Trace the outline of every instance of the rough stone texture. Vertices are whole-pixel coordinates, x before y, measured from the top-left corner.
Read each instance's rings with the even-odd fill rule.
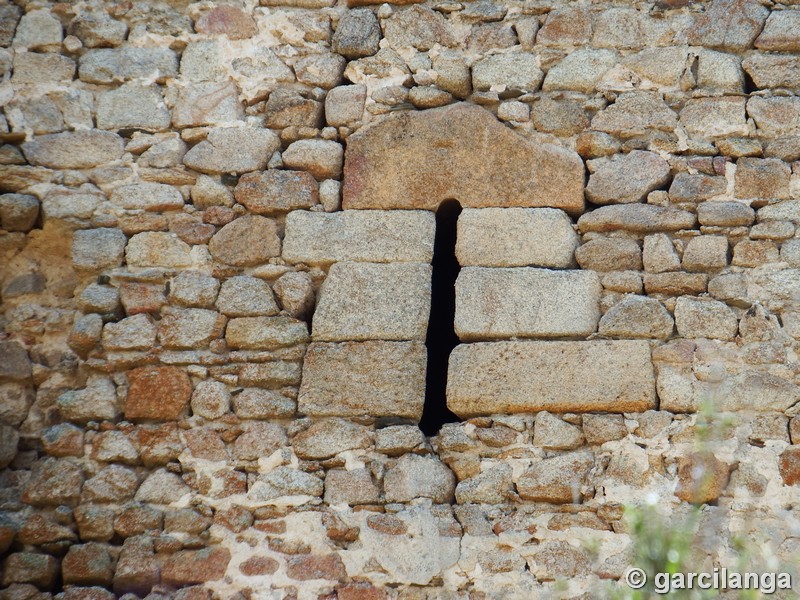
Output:
[[[84,169],[89,168],[119,159],[123,152],[123,140],[116,133],[93,130],[57,133],[49,135],[39,136],[22,144],[22,149],[27,159],[33,164],[58,169]]]
[[[502,206],[555,207],[575,214],[583,209],[583,169],[576,154],[552,146],[528,144],[502,126],[487,111],[464,104],[450,106],[424,112],[396,116],[351,137],[349,141],[345,163],[345,183],[343,187],[343,204],[345,208],[379,208],[432,209],[445,199],[455,198],[466,207]],[[483,159],[488,152],[494,157],[492,165],[504,165],[500,172]],[[443,149],[433,154],[424,149],[433,147]]]
[[[601,287],[597,274],[580,271],[556,271],[528,268],[492,269],[477,267],[469,267],[461,270],[456,283],[456,303],[455,330],[462,341],[516,337],[542,337],[585,336],[595,332],[600,314],[598,306]]]
[[[272,170],[261,173],[248,173],[240,178],[234,192],[236,200],[254,213],[266,215],[310,208],[318,203],[318,185],[312,176],[304,172],[292,172]]]
[[[527,53],[493,54],[472,66],[472,83],[473,89],[480,91],[488,90],[501,91],[508,89],[535,92],[541,83],[544,75],[538,65],[538,61],[535,55]]]
[[[287,216],[285,236],[283,246],[283,258],[291,263],[326,264],[339,261],[389,262],[431,262],[433,254],[433,239],[435,231],[435,219],[428,211],[370,211],[349,210],[333,214],[299,211],[294,211]]]
[[[681,336],[689,338],[707,338],[727,340],[732,340],[736,335],[738,323],[734,312],[723,303],[712,299],[696,298],[685,296],[681,296],[676,303],[674,314],[678,332]]]
[[[642,201],[649,192],[664,185],[669,181],[670,169],[666,161],[654,153],[635,150],[630,153],[604,164],[590,176],[586,191],[587,199],[597,204],[622,204]]]
[[[528,341],[524,342],[487,342],[457,346],[451,355],[448,371],[448,408],[462,417],[488,413],[529,412],[539,410],[555,412],[584,412],[595,411],[624,412],[644,410],[656,406],[655,383],[649,347],[646,342],[631,341],[551,342]],[[479,367],[484,364],[494,364],[491,372]]]
[[[582,497],[581,488],[586,477],[594,461],[592,453],[585,451],[576,451],[540,461],[531,467],[517,482],[517,488],[521,498],[531,501],[558,503],[579,503]]]
[[[128,372],[128,393],[125,405],[125,418],[130,419],[169,420],[177,418],[188,405],[192,391],[192,387],[189,378],[184,371],[176,367],[141,367]]]
[[[264,169],[271,155],[280,146],[277,136],[271,130],[240,127],[221,127],[212,129],[209,133],[207,139],[199,143],[187,152],[183,160],[185,165],[193,169],[207,173],[224,173],[233,172],[242,173]]]
[[[266,350],[291,346],[307,341],[308,333],[306,323],[282,316],[276,317],[247,317],[232,319],[228,322],[225,335],[226,342],[232,348],[251,350]]]
[[[375,54],[378,50],[381,36],[380,25],[376,16],[372,10],[364,8],[347,11],[344,17],[340,20],[332,39],[332,47],[333,51],[349,59],[359,58]]]
[[[605,313],[599,323],[599,333],[604,336],[623,339],[638,338],[652,338],[664,340],[670,337],[673,331],[673,318],[660,302],[653,298],[631,295],[624,298]]]
[[[322,288],[313,320],[312,338],[316,341],[385,340],[424,340],[426,334],[430,307],[431,266],[415,263],[385,265],[372,263],[340,262],[332,266]]]
[[[424,398],[426,354],[424,345],[418,342],[402,342],[368,341],[369,342],[311,343],[304,359],[303,376],[298,399],[298,407],[301,412],[313,416],[391,416],[418,420],[421,416]]]
[[[521,266],[534,266],[556,268],[568,268],[574,265],[574,252],[580,242],[573,228],[571,219],[563,212],[555,209],[495,208],[480,209],[465,209],[459,217],[456,244],[456,254],[459,264],[463,266],[510,267]]]
[[[245,215],[226,225],[213,236],[209,243],[209,251],[213,257],[221,262],[236,266],[250,266],[265,262],[270,258],[280,254],[280,242],[275,221],[261,216],[253,215]]]
[[[119,229],[105,228],[83,230],[75,232],[72,245],[72,263],[78,270],[95,271],[118,266],[122,263],[123,254],[127,241],[126,237]]]
[[[578,227],[581,232],[607,232],[620,229],[637,233],[655,233],[661,231],[673,231],[683,229],[690,229],[696,224],[696,215],[676,208],[647,205],[632,204],[628,205],[604,206],[582,216],[578,221]]]
[[[385,476],[386,499],[390,502],[407,502],[420,497],[429,498],[438,503],[446,503],[452,499],[455,488],[455,477],[451,471],[437,459],[410,454],[400,458],[395,465],[388,469]]]

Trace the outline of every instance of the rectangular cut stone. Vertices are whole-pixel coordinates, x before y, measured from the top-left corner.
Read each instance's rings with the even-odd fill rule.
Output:
[[[600,315],[599,306],[601,287],[598,275],[592,271],[559,271],[531,268],[495,268],[469,267],[461,270],[456,283],[456,301],[455,330],[462,341],[482,340],[515,337],[550,337],[585,336],[595,333]]]
[[[636,412],[656,408],[655,380],[649,344],[645,341],[621,341],[598,340],[582,342],[562,341],[513,341],[464,344],[457,346],[449,357],[447,400],[448,408],[462,418],[501,413],[535,412],[545,410],[552,412]]]
[[[579,243],[579,238],[568,215],[561,210],[548,208],[487,208],[483,209],[465,209],[458,218],[456,255],[461,266],[483,266],[500,267],[533,266],[560,268],[567,268],[575,265],[574,252]]]
[[[310,344],[304,360],[302,381],[298,397],[299,411],[307,416],[341,416],[350,417],[366,415],[376,417],[389,416],[417,420],[421,417],[425,393],[425,371],[427,358],[425,345],[420,342],[369,341],[365,342],[325,343],[314,342]]]
[[[415,263],[378,264],[372,263],[342,262],[333,265],[322,287],[319,302],[314,314],[312,338],[317,341],[386,340],[424,340],[430,311],[431,283],[431,265]]]
[[[401,211],[365,210],[348,210],[334,213],[295,211],[288,214],[286,220],[286,230],[283,248],[283,258],[290,263],[325,264],[341,261],[386,262],[432,262],[435,229],[435,218],[432,212],[417,210]]]
[[[248,317],[231,319],[227,325],[225,337],[228,346],[233,349],[256,350],[268,350],[285,347],[289,347],[307,342],[307,326],[305,322],[282,316],[275,317]]]

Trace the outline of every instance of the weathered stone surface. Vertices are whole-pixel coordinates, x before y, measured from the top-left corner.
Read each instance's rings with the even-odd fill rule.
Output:
[[[303,459],[314,460],[326,459],[345,451],[366,448],[370,446],[370,437],[367,428],[341,418],[333,418],[313,423],[309,428],[297,434],[292,441],[292,446],[297,456]]]
[[[513,501],[515,495],[513,490],[512,477],[512,469],[510,465],[499,463],[494,466],[474,476],[459,482],[455,491],[456,500],[458,504],[474,503],[479,504],[499,504]]]
[[[87,48],[110,47],[116,47],[124,41],[128,28],[124,22],[112,18],[104,11],[86,11],[75,17],[69,24],[68,33],[77,37]]]
[[[31,378],[32,372],[32,364],[24,347],[16,341],[10,341],[4,340],[0,342],[0,381],[25,381]]]
[[[324,501],[329,505],[342,504],[356,505],[365,504],[374,504],[380,502],[380,488],[373,478],[372,473],[366,468],[349,470],[341,469],[332,469],[327,472],[325,480],[325,486]]]
[[[540,342],[525,341],[468,344],[457,346],[450,357],[448,373],[448,407],[461,417],[501,413],[530,412],[541,410],[553,412],[584,412],[597,411],[620,412],[640,411],[656,407],[655,381],[648,342],[641,341]]]
[[[599,232],[608,232],[621,229],[637,233],[657,233],[663,231],[671,231],[694,228],[696,221],[696,216],[692,213],[675,208],[644,204],[622,205],[604,206],[582,216],[578,221],[578,229],[582,232],[594,231]]]
[[[231,319],[228,323],[225,336],[226,342],[231,348],[249,350],[267,350],[283,347],[287,347],[306,342],[308,338],[307,326],[305,322],[299,321],[287,317],[279,316],[277,317],[247,317]]]
[[[797,89],[800,85],[800,60],[797,56],[785,55],[755,54],[744,59],[742,64],[743,68],[758,88],[782,88]]]
[[[18,52],[14,54],[13,65],[13,71],[12,81],[19,84],[41,84],[61,81],[68,82],[72,80],[75,72],[75,62],[70,58],[54,53]]]
[[[132,267],[148,267],[179,268],[191,266],[192,262],[191,247],[183,241],[174,233],[160,232],[143,232],[133,236],[128,243],[125,252],[127,264]]]
[[[745,226],[751,225],[755,219],[755,211],[745,204],[738,202],[704,202],[698,205],[697,210],[698,219],[701,225],[726,227]]]
[[[271,219],[256,215],[245,215],[226,225],[213,236],[209,243],[209,250],[212,256],[218,261],[235,266],[252,266],[267,262],[269,258],[279,256],[281,243],[278,237],[276,223]]]
[[[583,450],[564,454],[535,463],[517,481],[517,490],[521,498],[528,501],[547,502],[558,504],[569,503],[580,503],[583,495],[581,490],[590,469],[594,463],[594,458],[591,452]]]
[[[205,274],[193,271],[183,271],[171,280],[169,300],[180,306],[189,307],[208,308],[213,305],[217,297],[220,286],[219,281],[215,278]]]
[[[333,265],[322,287],[318,304],[314,314],[312,336],[315,341],[386,340],[425,340],[430,306],[431,266],[417,263],[388,264],[341,262]]]
[[[424,402],[426,353],[425,346],[419,342],[401,342],[370,341],[342,343],[311,343],[305,357],[302,380],[298,400],[299,411],[311,416],[389,416],[419,420]]]
[[[410,454],[399,458],[395,464],[388,468],[384,480],[384,488],[387,501],[392,502],[408,502],[421,497],[430,498],[437,503],[446,503],[452,500],[455,489],[455,477],[448,467],[441,463],[438,458]]]
[[[247,173],[240,178],[234,191],[235,199],[253,213],[266,215],[293,211],[299,209],[307,209],[319,203],[318,184],[309,173],[275,170],[269,170],[264,172],[254,173]]]
[[[642,251],[636,240],[624,238],[595,238],[578,247],[575,253],[576,260],[582,269],[604,272],[628,270],[640,270],[642,266]]]
[[[16,552],[8,555],[5,563],[2,581],[3,586],[10,586],[14,584],[31,584],[43,589],[51,589],[58,574],[59,562],[55,557],[45,554],[30,552]]]
[[[712,299],[683,296],[678,298],[674,312],[677,329],[680,336],[690,338],[705,338],[727,340],[734,340],[738,327],[738,321],[734,312],[723,303]]]
[[[735,195],[739,198],[768,199],[772,201],[789,198],[790,179],[791,171],[787,164],[778,159],[741,158],[737,162],[737,167],[735,181]]]
[[[595,332],[599,316],[599,299],[601,287],[597,274],[586,271],[557,271],[529,268],[496,269],[477,267],[469,267],[461,270],[456,283],[456,302],[455,331],[463,341],[512,337],[541,337],[584,336]]]
[[[348,85],[344,86],[339,86],[329,91],[325,99],[325,114],[326,122],[332,126],[344,126],[361,120],[363,114],[367,91],[365,85]]]
[[[216,6],[206,12],[195,22],[195,29],[198,33],[213,34],[222,34],[233,40],[247,39],[255,35],[258,31],[255,21],[251,16],[241,9],[235,6],[222,5]]]
[[[604,336],[615,338],[651,338],[665,340],[671,336],[673,329],[673,318],[658,300],[641,296],[629,295],[606,312],[599,324],[599,333]]]
[[[341,176],[343,160],[343,149],[340,143],[330,140],[308,139],[295,141],[283,152],[282,157],[285,166],[291,169],[303,170],[309,173],[319,181],[327,179],[335,179]]]
[[[58,50],[63,39],[62,25],[56,16],[46,9],[35,9],[23,15],[17,26],[13,42],[15,48],[22,47],[30,51],[37,50],[51,51]]]
[[[800,52],[800,13],[795,10],[781,10],[771,12],[765,23],[763,30],[755,41],[755,47],[763,50],[785,52]]]
[[[729,93],[738,93],[743,92],[745,87],[744,74],[741,67],[741,58],[735,55],[702,48],[699,52],[697,74],[697,83],[699,87],[713,91],[717,91]]]
[[[724,236],[702,235],[690,239],[684,250],[682,265],[685,270],[691,272],[706,272],[717,271],[727,266],[729,250],[728,239]]]
[[[26,232],[33,228],[39,214],[39,208],[40,204],[38,200],[35,196],[23,194],[4,194],[0,196],[0,227],[9,232]]]
[[[569,90],[587,93],[593,92],[597,83],[614,65],[618,59],[617,53],[611,50],[603,49],[579,49],[572,52],[549,70],[543,84],[543,91]]]
[[[537,414],[534,426],[534,431],[533,444],[548,450],[568,450],[580,447],[584,442],[584,438],[582,433],[580,427],[567,422],[545,410]]]
[[[178,89],[172,112],[172,123],[174,127],[180,129],[192,127],[220,125],[243,120],[245,116],[244,106],[240,100],[238,87],[232,81],[199,81]],[[217,139],[211,143],[215,147],[219,146],[218,150],[205,146],[189,159],[212,172],[221,165],[226,165],[226,153],[233,152],[235,145],[217,135]],[[253,131],[246,128],[241,133],[243,139]],[[250,150],[257,149],[257,141],[253,140],[250,144]],[[248,164],[244,158],[236,160],[242,164]]]
[[[19,434],[15,429],[7,425],[0,424],[0,469],[5,469],[15,458],[18,450]]]
[[[28,161],[32,164],[57,169],[86,169],[117,160],[123,155],[123,139],[113,132],[90,130],[58,133],[36,137],[22,144],[22,149]]]
[[[677,497],[686,502],[697,504],[703,504],[716,501],[723,492],[728,483],[730,467],[710,453],[695,453],[679,459],[678,468],[678,483],[675,493]]]
[[[72,263],[78,270],[97,271],[121,265],[127,239],[123,232],[117,229],[107,228],[92,229],[76,231],[73,238],[72,249]]]
[[[15,427],[19,427],[28,414],[28,408],[33,402],[35,398],[33,389],[22,383],[14,382],[0,384],[0,422]],[[0,346],[0,353],[2,350],[2,346]]]
[[[453,29],[448,21],[442,14],[438,13],[427,7],[414,6],[409,9],[395,12],[390,18],[386,20],[383,29],[384,37],[392,48],[413,47],[420,51],[428,51],[437,44],[447,48],[456,45],[456,40]]]
[[[348,210],[340,212],[328,213],[297,211],[291,212],[286,219],[286,231],[283,247],[283,258],[291,263],[326,264],[339,261],[390,262],[428,262],[432,261],[435,226],[435,216],[426,211],[405,211]]]
[[[182,209],[184,205],[183,197],[177,189],[166,184],[150,183],[145,182],[117,187],[111,194],[110,201],[126,210],[134,210],[161,211]]]
[[[587,199],[597,204],[619,204],[641,202],[649,192],[663,186],[669,181],[670,171],[668,163],[656,153],[634,150],[602,165],[590,176],[586,191]]]
[[[763,27],[769,13],[769,9],[752,0],[713,0],[706,12],[696,16],[693,25],[688,34],[690,44],[731,51],[740,52],[750,48]]]
[[[90,50],[81,56],[79,64],[79,76],[81,80],[91,83],[107,84],[137,79],[152,79],[161,84],[168,78],[178,76],[178,63],[175,53],[168,48],[150,47],[141,47],[130,45],[126,45],[119,48]]]
[[[623,415],[585,414],[582,419],[583,423],[583,432],[588,443],[593,445],[624,438],[627,434],[627,428],[626,428]]]
[[[279,147],[279,140],[276,134],[270,130],[245,127],[217,127],[210,131],[206,140],[199,143],[189,150],[184,157],[184,164],[190,168],[207,173],[242,173],[264,169],[270,157]]]
[[[67,420],[80,423],[91,421],[113,420],[118,417],[119,413],[115,386],[109,377],[94,375],[89,377],[85,389],[66,391],[57,398],[56,405],[62,417]]]
[[[534,54],[519,52],[520,53],[494,54],[482,59],[474,64],[472,68],[472,85],[475,90],[482,91],[488,90],[501,91],[510,89],[531,92],[536,91],[541,83],[544,75],[538,65],[538,59]]]
[[[138,129],[149,131],[160,131],[169,128],[171,120],[170,113],[157,86],[147,86],[136,83],[127,83],[117,88],[106,92],[100,95],[97,101],[96,114],[97,128],[107,130]]]
[[[527,142],[500,124],[484,109],[464,104],[456,104],[447,107],[397,115],[369,128],[365,128],[349,138],[345,166],[345,182],[343,188],[343,204],[345,208],[380,208],[435,209],[442,200],[454,198],[467,207],[501,206],[556,207],[575,214],[583,210],[583,164],[577,154],[546,144],[535,145]],[[490,164],[485,159],[487,153],[494,157]]]
[[[752,117],[761,133],[772,136],[779,135],[795,135],[800,133],[800,98],[794,97],[779,97],[765,98],[761,96],[753,96],[748,100],[747,107],[748,115]]]
[[[466,209],[459,215],[456,248],[456,255],[461,266],[511,267],[516,266],[536,266],[556,268],[568,268],[574,265],[574,252],[579,243],[579,239],[573,228],[572,221],[564,212],[555,209],[499,208]]]
[[[177,419],[188,405],[192,391],[192,386],[188,376],[182,369],[175,367],[161,366],[157,367],[142,367],[134,369],[128,372],[128,379],[129,385],[127,399],[125,405],[125,418],[135,420],[172,420]]]
[[[238,276],[227,279],[222,285],[216,303],[217,309],[228,317],[272,316],[279,312],[272,291],[266,282],[257,278],[245,276]]]
[[[203,381],[198,383],[193,392],[191,398],[191,407],[193,414],[200,416],[207,419],[216,419],[228,413],[230,409],[231,399],[231,394],[227,387],[224,383],[216,381]]]
[[[746,99],[741,97],[721,97],[719,98],[702,98],[689,100],[680,113],[680,121],[690,136],[708,139],[714,139],[719,137],[748,134],[748,128],[746,123],[745,106]]]
[[[206,347],[212,340],[221,337],[225,319],[217,312],[205,309],[191,308],[166,307],[162,310],[158,330],[158,340],[164,348],[173,349],[190,349]]]
[[[161,581],[168,585],[182,586],[207,582],[222,579],[225,574],[228,564],[232,558],[230,552],[227,548],[217,547],[198,550],[183,550],[170,555],[164,562],[161,571]]]
[[[333,51],[349,59],[354,59],[374,55],[378,50],[382,32],[377,18],[373,10],[361,8],[347,11],[340,21],[331,41]]]
[[[47,458],[36,463],[32,469],[30,479],[22,495],[22,501],[33,506],[58,506],[63,504],[72,505],[79,500],[84,478],[81,468],[69,459],[61,459]]]
[[[297,271],[299,272],[289,272],[283,275],[275,282],[273,289],[282,309],[294,318],[305,319],[313,308],[315,297],[313,282],[308,273]]]
[[[620,137],[627,138],[645,135],[654,131],[661,131],[672,132],[678,125],[677,115],[665,104],[660,94],[636,91],[621,94],[614,103],[596,114],[591,123],[593,129]]]
[[[256,501],[267,502],[285,497],[298,496],[308,496],[315,497],[323,495],[323,481],[315,475],[287,467],[281,466],[265,474],[260,476],[248,493],[248,497]]]

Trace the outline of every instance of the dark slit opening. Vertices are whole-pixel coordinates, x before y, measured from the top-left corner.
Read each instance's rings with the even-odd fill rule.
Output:
[[[436,212],[436,229],[432,267],[432,283],[431,310],[426,339],[427,355],[426,391],[423,413],[419,426],[427,436],[436,435],[444,423],[459,422],[459,418],[447,408],[446,400],[447,371],[449,355],[459,341],[454,329],[455,305],[455,282],[460,270],[455,253],[458,217],[463,209],[457,200],[449,200],[442,203]]]

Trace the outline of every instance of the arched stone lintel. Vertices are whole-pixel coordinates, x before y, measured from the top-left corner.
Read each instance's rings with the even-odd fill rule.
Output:
[[[487,110],[468,103],[458,103],[441,108],[398,114],[363,129],[349,138],[345,158],[343,194],[343,208],[348,209],[418,209],[435,210],[442,201],[455,198],[465,207],[547,207],[560,208],[573,215],[580,215],[585,208],[584,195],[585,171],[581,158],[573,151],[551,144],[536,144],[503,125]]]

